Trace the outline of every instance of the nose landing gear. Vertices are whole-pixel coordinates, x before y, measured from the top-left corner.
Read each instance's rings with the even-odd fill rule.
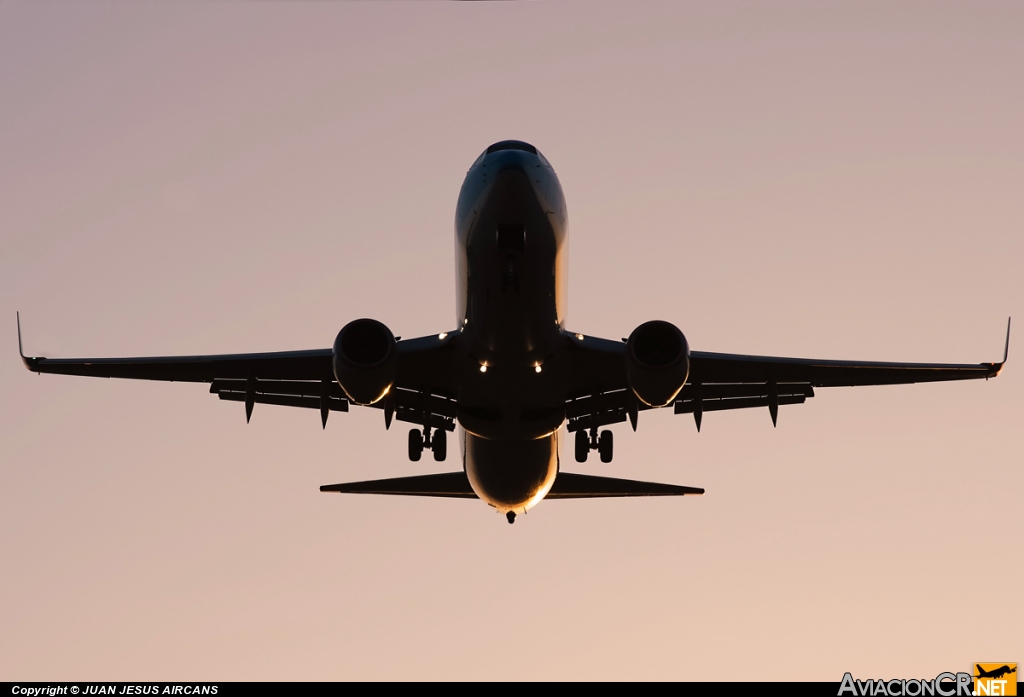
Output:
[[[610,463],[613,458],[613,433],[608,430],[598,433],[597,428],[592,428],[589,434],[584,429],[576,430],[575,443],[575,461],[582,463],[587,461],[590,450],[598,450],[602,463]]]
[[[446,457],[446,438],[447,432],[443,429],[436,429],[431,433],[432,429],[427,425],[422,431],[415,429],[409,430],[408,443],[408,454],[411,461],[420,461],[424,448],[432,450],[435,461],[444,461]]]

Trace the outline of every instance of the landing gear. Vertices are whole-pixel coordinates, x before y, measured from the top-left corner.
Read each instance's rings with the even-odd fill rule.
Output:
[[[409,433],[408,440],[408,451],[409,459],[415,462],[420,460],[424,446],[423,437],[420,431],[416,429],[412,429]]]
[[[600,435],[598,446],[601,461],[604,463],[611,463],[613,456],[613,433],[608,430],[604,430]]]
[[[586,462],[590,450],[598,450],[602,463],[610,463],[613,458],[613,432],[606,430],[598,434],[596,428],[589,433],[582,429],[576,431],[575,440],[575,460],[581,463]]]
[[[513,524],[514,522],[516,517],[516,513],[512,511],[508,511],[506,514],[506,518],[507,518],[509,524]]]
[[[432,450],[434,460],[440,462],[446,459],[446,431],[442,429],[435,429],[432,435],[430,427],[425,427],[422,432],[417,429],[410,429],[408,439],[408,451],[409,459],[414,462],[420,461],[424,448]]]
[[[590,448],[590,442],[586,431],[581,429],[581,430],[576,431],[575,440],[575,458],[577,462],[582,463],[587,461]]]
[[[431,439],[431,447],[433,454],[434,460],[439,462],[445,460],[446,456],[446,431],[443,429],[436,429]]]

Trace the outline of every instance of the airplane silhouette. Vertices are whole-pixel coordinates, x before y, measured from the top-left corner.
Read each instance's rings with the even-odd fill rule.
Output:
[[[982,678],[990,678],[997,679],[1002,677],[1007,674],[1016,672],[1016,667],[1011,668],[1007,665],[988,671],[983,670],[980,664],[975,664],[977,674],[973,677]]]
[[[1008,352],[1009,324],[1002,363],[934,364],[801,359],[693,351],[677,326],[657,319],[640,324],[621,342],[566,329],[568,239],[566,206],[560,182],[550,163],[532,144],[511,140],[492,144],[470,166],[456,204],[456,324],[430,336],[402,340],[380,321],[356,318],[341,329],[331,348],[273,353],[167,357],[60,359],[24,356],[19,326],[19,350],[26,367],[32,372],[207,383],[219,399],[244,403],[247,422],[257,403],[319,410],[324,428],[331,411],[348,412],[350,404],[382,410],[386,428],[395,419],[416,425],[408,434],[408,459],[417,462],[428,448],[437,462],[447,459],[447,433],[457,430],[461,467],[456,472],[327,485],[321,491],[482,499],[510,521],[545,499],[704,494],[701,488],[562,472],[559,447],[563,429],[574,436],[574,459],[582,464],[595,449],[606,464],[613,459],[613,433],[601,427],[628,421],[635,432],[640,412],[670,406],[675,414],[692,414],[699,432],[705,412],[766,407],[775,425],[780,405],[802,404],[822,387],[903,384],[996,377]]]

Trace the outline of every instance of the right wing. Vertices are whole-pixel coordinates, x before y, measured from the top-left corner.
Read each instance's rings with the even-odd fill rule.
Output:
[[[703,352],[690,352],[690,370],[687,382],[673,402],[674,413],[694,413],[699,430],[703,412],[768,406],[774,422],[779,405],[798,404],[813,396],[816,387],[887,385],[997,377],[1007,359],[1010,325],[1008,321],[1003,361],[974,364],[941,364],[806,359]],[[577,335],[570,348],[571,366],[569,399],[566,404],[569,432],[631,420],[635,425],[637,412],[650,408],[635,398],[627,384],[625,368],[625,343]]]

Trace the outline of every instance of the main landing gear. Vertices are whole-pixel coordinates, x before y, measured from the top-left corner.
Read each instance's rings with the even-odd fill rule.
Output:
[[[598,433],[596,427],[589,432],[582,429],[576,431],[575,442],[575,460],[581,463],[586,462],[590,450],[598,450],[602,463],[610,463],[613,458],[613,432],[606,430]]]
[[[408,454],[411,461],[420,461],[424,448],[432,450],[435,461],[444,461],[446,457],[446,438],[447,432],[443,429],[434,429],[432,435],[430,426],[426,426],[422,431],[415,429],[409,430],[408,443]]]

